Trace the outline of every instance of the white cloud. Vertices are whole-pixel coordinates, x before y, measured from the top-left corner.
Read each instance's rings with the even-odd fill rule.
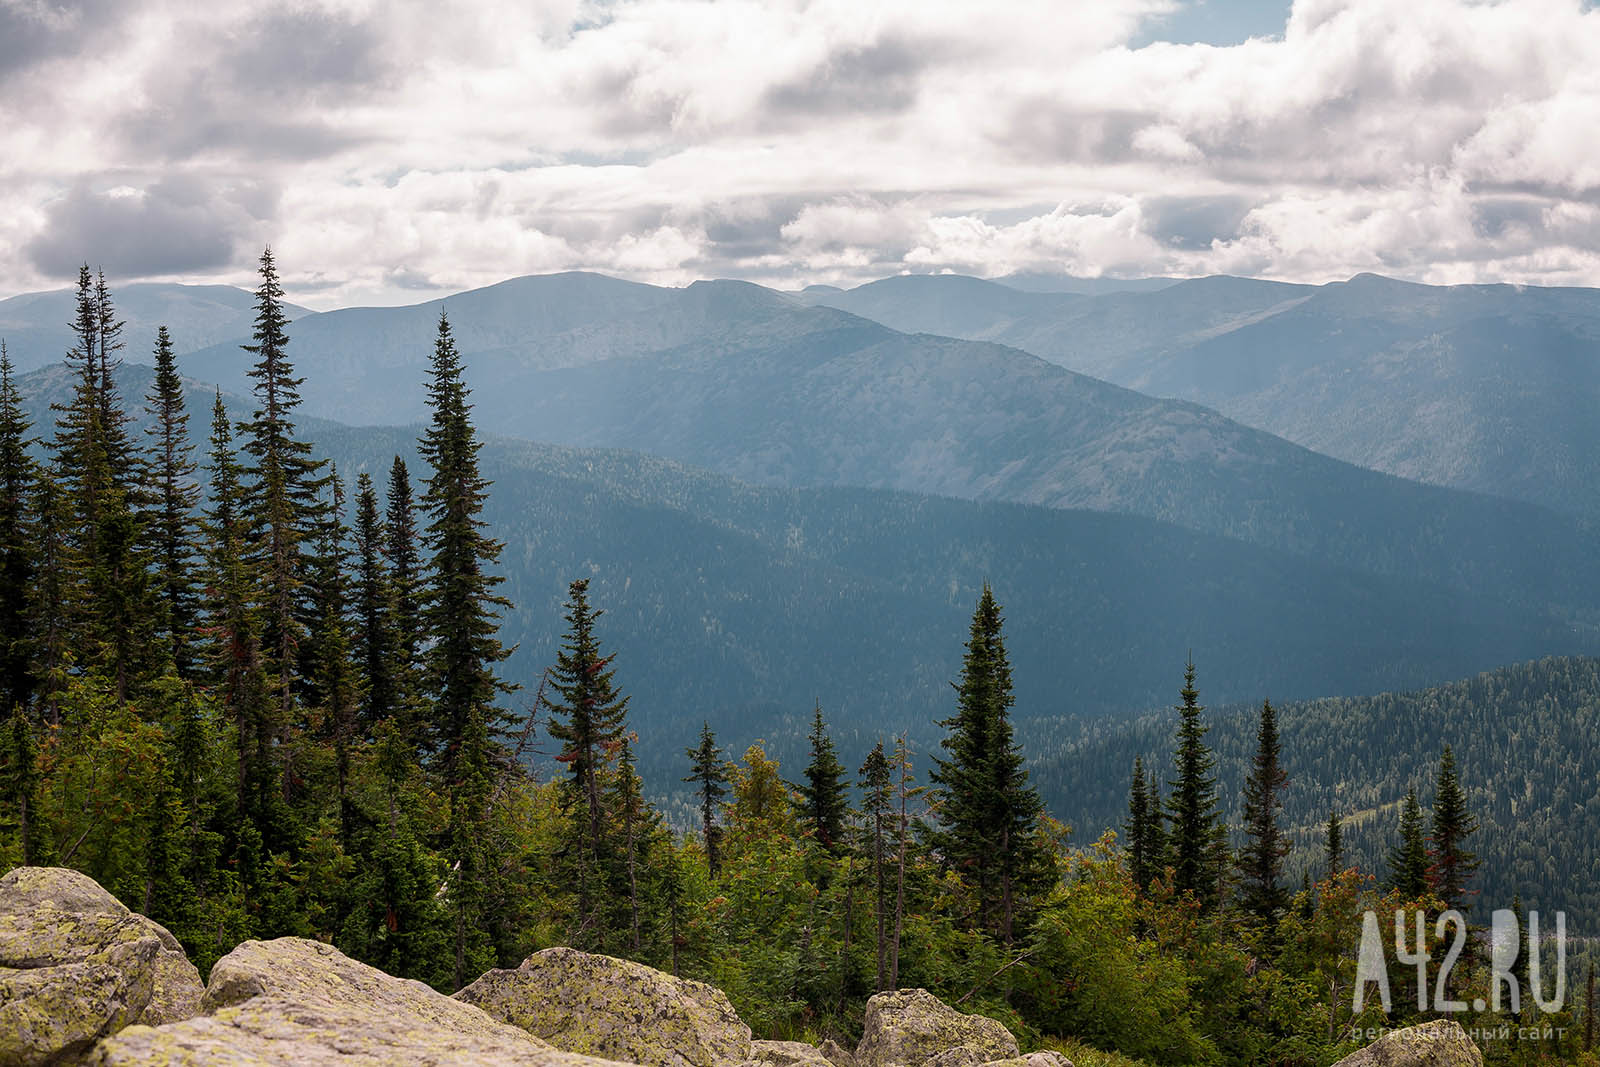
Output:
[[[1372,269],[1416,278],[1600,284],[1592,203],[1600,170],[1584,133],[1600,124],[1600,15],[1574,0],[1297,0],[1280,36],[1227,47],[1127,43],[1180,0],[879,0],[539,0],[535,2],[308,0],[270,10],[242,1],[133,0],[105,8],[106,33],[48,25],[33,16],[58,8],[0,0],[0,22],[28,17],[0,52],[0,294],[58,284],[60,263],[98,257],[93,226],[71,225],[72,197],[103,205],[109,190],[189,190],[185,218],[222,226],[232,259],[182,276],[249,282],[255,243],[273,241],[289,282],[312,304],[415,299],[414,285],[465,286],[526,272],[586,268],[672,284],[700,276],[740,276],[782,284],[853,281],[911,268],[998,274],[1032,268],[1115,274],[1239,272],[1317,281]],[[147,255],[126,241],[115,250],[126,276],[170,277],[186,259],[154,237]],[[191,263],[213,260],[221,244],[193,232]]]

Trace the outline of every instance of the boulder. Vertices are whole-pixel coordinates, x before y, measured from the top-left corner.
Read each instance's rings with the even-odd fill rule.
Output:
[[[1016,1057],[1001,1060],[989,1061],[982,1067],[1075,1067],[1072,1062],[1054,1051],[1037,1051]]]
[[[616,1067],[560,1052],[521,1030],[493,1019],[477,1008],[438,993],[423,983],[397,978],[350,959],[329,945],[296,938],[245,942],[215,964],[203,1003],[207,1015],[160,1027],[134,1026],[101,1043],[87,1062],[104,1067],[150,1067],[180,1063],[226,1063],[356,1067],[385,1064],[529,1064],[544,1067]]]
[[[1483,1055],[1455,1020],[1435,1020],[1423,1024],[1390,1031],[1371,1044],[1340,1060],[1334,1067],[1483,1067]]]
[[[564,948],[550,948],[530,956],[515,970],[492,970],[454,996],[565,1051],[658,1067],[733,1067],[751,1058],[751,1033],[721,991],[699,982],[676,978],[641,964]]]
[[[819,1047],[819,1052],[835,1067],[857,1067],[855,1057],[853,1052],[844,1048],[832,1038],[826,1038]]]
[[[88,876],[63,868],[20,867],[0,878],[0,1064],[73,1063],[101,1038],[138,1022],[161,1023],[186,1018],[198,1011],[203,989],[197,969],[187,960],[178,942],[164,927],[130,911]]]
[[[762,1040],[753,1040],[746,1066],[755,1065],[762,1067],[833,1067],[831,1061],[817,1048],[803,1042]]]
[[[941,1067],[958,1067],[954,1060],[965,1061],[970,1055],[973,1065],[1020,1056],[1017,1042],[1003,1024],[983,1016],[961,1014],[922,988],[878,993],[866,1005],[863,1036],[855,1052],[857,1067],[922,1067],[935,1057],[948,1052],[953,1062]]]

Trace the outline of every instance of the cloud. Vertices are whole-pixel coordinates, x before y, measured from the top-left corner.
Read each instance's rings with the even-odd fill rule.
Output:
[[[1176,0],[1016,0],[983,6],[960,0],[316,0],[265,6],[247,2],[0,0],[0,112],[22,120],[0,123],[0,293],[58,283],[84,258],[136,275],[249,281],[247,246],[272,240],[291,290],[299,284],[315,305],[394,300],[532,271],[589,268],[662,283],[715,274],[789,285],[854,282],[904,270],[1067,270],[1090,275],[1245,273],[1314,281],[1375,269],[1417,278],[1600,284],[1593,206],[1600,201],[1600,166],[1580,132],[1600,125],[1600,14],[1573,0],[1296,0],[1279,33],[1227,47],[1143,42]]]

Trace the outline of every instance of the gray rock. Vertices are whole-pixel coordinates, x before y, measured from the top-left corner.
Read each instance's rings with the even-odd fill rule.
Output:
[[[166,1067],[173,1064],[227,1063],[231,1064],[364,1067],[392,1064],[528,1064],[543,1067],[616,1067],[589,1058],[560,1052],[523,1031],[493,1019],[479,1009],[443,995],[420,982],[396,978],[348,958],[329,945],[287,937],[269,942],[247,941],[215,965],[203,1003],[207,1015],[160,1027],[132,1026],[98,1045],[88,1062],[99,1067]]]
[[[100,1039],[133,1024],[167,1022],[190,1017],[198,1010],[202,992],[200,977],[174,937],[164,927],[130,911],[85,874],[62,868],[20,867],[0,878],[0,1062],[19,1065],[75,1062]]]
[[[853,1052],[842,1047],[833,1038],[826,1038],[819,1047],[819,1052],[835,1067],[858,1067]]]
[[[956,1059],[973,1056],[972,1067],[989,1061],[1017,1057],[1020,1053],[1015,1039],[1002,1023],[982,1016],[959,1013],[922,988],[878,993],[867,1002],[862,1039],[854,1053],[858,1067],[922,1067],[935,1057],[947,1052]],[[950,1051],[969,1045],[970,1053]],[[946,1067],[959,1067],[953,1062]]]
[[[554,947],[532,955],[515,970],[493,970],[454,995],[459,1000],[479,1007],[495,1018],[518,1027],[565,1051],[659,1067],[732,1067],[751,1059],[751,1033],[721,991],[695,981],[680,979],[638,963]]]
[[[753,1040],[746,1067],[833,1067],[831,1061],[817,1048],[802,1042],[787,1041]]]
[[[1419,1025],[1390,1031],[1368,1046],[1340,1060],[1334,1067],[1483,1067],[1483,1055],[1455,1020],[1435,1020]]]

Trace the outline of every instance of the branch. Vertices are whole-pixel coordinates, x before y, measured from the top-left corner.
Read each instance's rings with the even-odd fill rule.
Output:
[[[1012,967],[1029,959],[1035,954],[1033,949],[1024,952],[1001,966],[985,979],[977,984],[957,1001],[954,1006],[960,1006],[973,996],[982,988],[986,986],[1001,974]]]

